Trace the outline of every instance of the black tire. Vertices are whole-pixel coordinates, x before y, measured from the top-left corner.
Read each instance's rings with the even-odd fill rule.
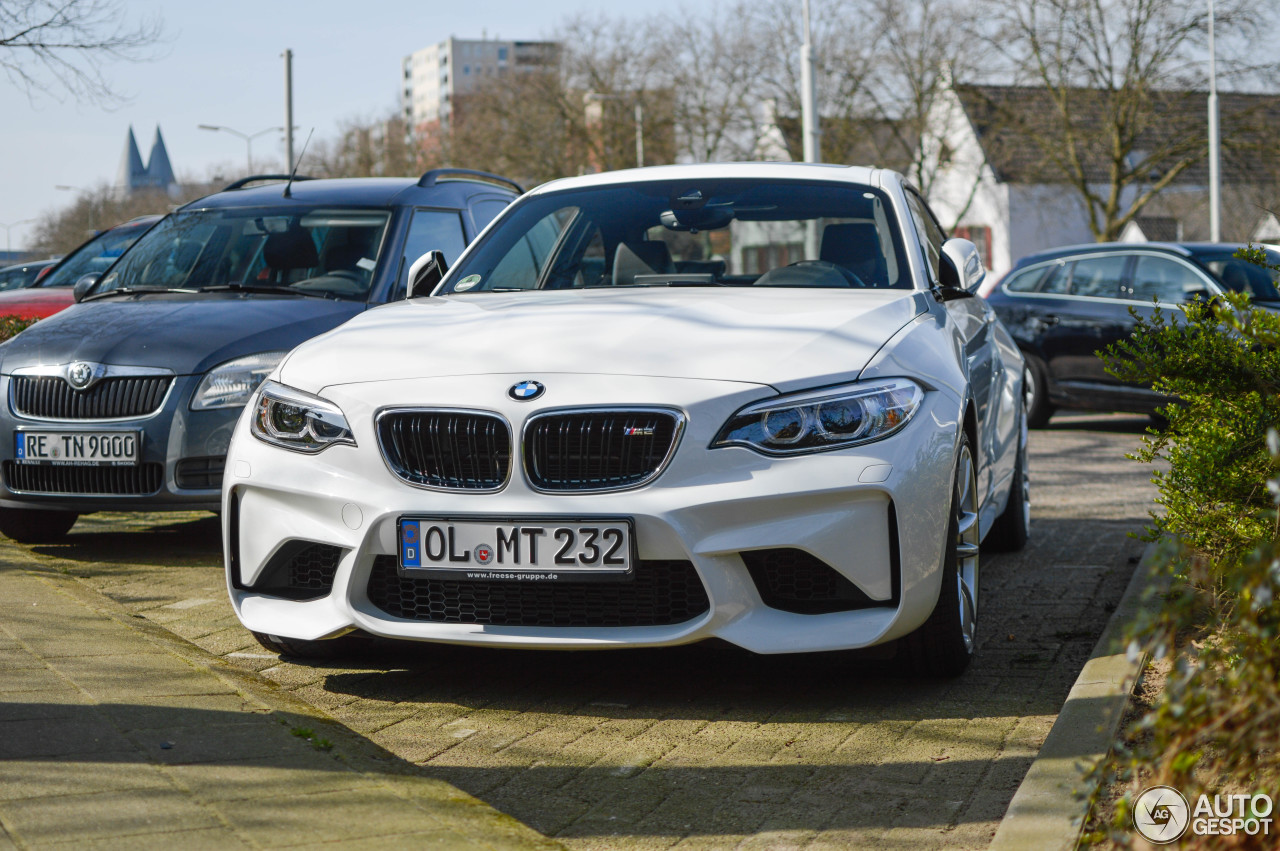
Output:
[[[968,666],[976,649],[978,566],[978,530],[976,478],[968,437],[963,439],[953,478],[954,482],[939,597],[928,620],[914,632],[902,639],[900,647],[911,670],[916,675],[935,678],[959,676]],[[961,547],[965,547],[964,577],[973,590],[967,593],[967,620],[962,614]],[[962,491],[961,478],[967,469],[968,491]]]
[[[0,533],[16,542],[26,544],[51,543],[62,539],[70,530],[78,519],[78,513],[52,510],[0,508]]]
[[[1010,552],[1022,550],[1030,537],[1030,480],[1027,462],[1027,437],[1025,428],[1020,428],[1019,443],[1009,498],[1004,512],[996,519],[983,542],[984,546],[999,552]]]
[[[331,659],[350,654],[369,639],[347,636],[324,640],[301,640],[288,638],[254,631],[252,635],[263,648],[286,657],[302,659]]]
[[[1024,352],[1025,365],[1024,374],[1024,404],[1027,414],[1027,423],[1030,428],[1045,428],[1056,410],[1050,401],[1047,387],[1047,371],[1043,362],[1033,355]]]

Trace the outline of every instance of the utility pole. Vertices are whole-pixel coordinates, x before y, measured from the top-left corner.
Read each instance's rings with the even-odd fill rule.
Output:
[[[803,161],[811,163],[820,161],[818,118],[816,104],[814,62],[812,43],[809,0],[803,0],[802,6],[804,39],[801,49],[801,87],[802,131]]]
[[[804,162],[813,163],[820,161],[818,117],[816,105],[814,62],[812,43],[809,0],[802,0],[803,38],[801,49],[801,79],[802,141]],[[817,259],[820,252],[816,219],[805,222],[804,245],[806,259]]]
[[[644,158],[643,119],[643,107],[641,102],[637,100],[634,111],[635,115],[635,127],[636,145],[637,167],[643,167],[645,163]]]
[[[1208,100],[1208,126],[1210,201],[1210,239],[1214,242],[1221,242],[1221,202],[1220,169],[1219,108],[1216,81],[1215,28],[1215,17],[1214,0],[1208,0],[1209,95]]]
[[[285,119],[284,123],[285,139],[285,152],[286,156],[285,171],[291,173],[294,167],[293,142],[293,113],[292,80],[292,49],[285,49],[283,54],[285,75]]]

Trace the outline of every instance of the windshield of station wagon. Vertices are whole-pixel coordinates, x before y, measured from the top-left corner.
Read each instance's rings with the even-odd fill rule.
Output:
[[[613,287],[752,286],[859,289],[912,287],[889,199],[879,190],[857,185],[696,179],[610,186],[553,193],[522,201],[453,272],[441,294]]]
[[[387,211],[297,205],[279,208],[242,208],[205,210],[174,214],[148,232],[94,288],[92,297],[114,290],[240,288],[365,301],[390,217]]]

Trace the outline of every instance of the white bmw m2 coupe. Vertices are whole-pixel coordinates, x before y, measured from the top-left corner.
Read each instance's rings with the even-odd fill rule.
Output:
[[[898,656],[924,676],[963,672],[978,640],[979,546],[1021,548],[1030,524],[1022,357],[978,291],[985,273],[974,245],[947,235],[916,190],[896,172],[854,167],[764,163],[656,167],[555,181],[528,193],[503,212],[449,270],[434,251],[414,266],[408,300],[369,311],[289,353],[258,391],[234,431],[223,493],[227,582],[237,615],[265,647],[291,656],[323,655],[353,631],[394,639],[527,648],[609,648],[674,645],[716,637],[761,654],[843,650],[896,641]]]

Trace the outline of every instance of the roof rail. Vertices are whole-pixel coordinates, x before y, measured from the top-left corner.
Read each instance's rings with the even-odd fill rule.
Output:
[[[422,175],[417,185],[426,188],[434,185],[445,176],[455,175],[478,177],[512,186],[518,194],[522,194],[526,191],[520,184],[508,178],[488,172],[463,168],[436,168],[428,171]]]
[[[252,175],[235,181],[222,189],[223,192],[237,190],[242,188],[250,183],[264,181],[275,180],[286,181],[290,179],[290,174],[261,174],[259,175]],[[315,178],[302,175],[298,175],[293,178],[296,181],[310,180]]]

